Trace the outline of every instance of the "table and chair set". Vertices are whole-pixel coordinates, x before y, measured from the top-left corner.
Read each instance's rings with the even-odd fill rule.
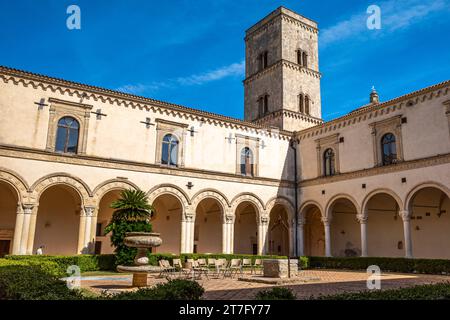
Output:
[[[182,260],[176,257],[170,265],[170,261],[165,259],[159,260],[159,264],[161,271],[159,277],[186,279],[202,279],[202,277],[219,279],[228,277],[232,278],[238,274],[242,275],[244,273],[244,269],[251,269],[251,274],[259,272],[262,272],[262,259],[255,259],[254,263],[252,263],[252,259],[233,259],[229,260],[222,258],[223,259],[207,258],[209,259],[200,258],[196,260],[192,259],[187,259],[185,264],[183,265]]]

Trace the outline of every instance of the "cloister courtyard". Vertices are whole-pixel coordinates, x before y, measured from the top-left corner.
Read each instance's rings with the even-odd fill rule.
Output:
[[[367,284],[368,274],[364,271],[320,270],[304,270],[299,273],[297,280],[292,279],[292,283],[287,282],[281,285],[243,281],[239,277],[227,278],[203,278],[197,281],[206,289],[202,299],[209,300],[252,300],[259,291],[279,286],[286,287],[292,290],[298,299],[308,299],[312,297],[327,296],[341,293],[358,292],[367,290]],[[125,274],[86,274],[81,281],[81,287],[95,293],[107,292],[114,293],[135,290],[131,285],[132,276]],[[381,273],[381,290],[412,287],[418,285],[433,284],[450,282],[450,276],[440,275],[408,274],[393,273]],[[167,282],[166,278],[161,278],[156,274],[152,274],[147,277],[149,288],[159,283]],[[243,277],[252,278],[249,272],[244,272]]]

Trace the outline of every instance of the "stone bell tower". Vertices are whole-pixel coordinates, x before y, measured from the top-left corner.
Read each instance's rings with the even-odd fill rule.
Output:
[[[322,123],[321,116],[320,74],[318,60],[318,34],[317,23],[283,7],[280,7],[274,11],[246,31],[246,77],[244,81],[245,95],[245,120],[289,131],[298,131]]]

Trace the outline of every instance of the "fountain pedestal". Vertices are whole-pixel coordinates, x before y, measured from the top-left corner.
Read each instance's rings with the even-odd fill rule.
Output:
[[[128,232],[124,240],[124,244],[129,247],[134,247],[138,249],[138,252],[134,260],[135,266],[118,266],[116,271],[124,273],[133,273],[133,278],[132,285],[135,287],[143,287],[147,286],[147,277],[149,273],[155,273],[161,271],[160,267],[149,265],[148,252],[148,248],[157,247],[163,243],[159,233],[135,232]]]

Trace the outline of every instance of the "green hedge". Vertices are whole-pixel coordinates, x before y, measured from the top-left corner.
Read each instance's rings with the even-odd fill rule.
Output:
[[[450,274],[450,260],[436,259],[418,259],[396,258],[374,257],[301,257],[298,262],[303,269],[336,269],[359,270],[365,270],[372,265],[376,265],[380,267],[381,271],[386,272],[416,273],[431,274]]]
[[[296,296],[292,290],[292,289],[284,287],[275,287],[273,288],[259,291],[255,296],[255,300],[296,300]]]
[[[384,290],[368,291],[353,293],[348,293],[326,296],[313,297],[309,300],[445,300],[450,300],[450,284],[448,281],[447,283],[443,283],[427,285],[422,285],[406,288]]]
[[[106,299],[113,300],[186,300],[190,301],[195,300],[200,300],[205,290],[201,285],[194,281],[178,279],[175,279],[163,284],[158,284],[152,288],[142,288],[136,291],[119,293],[114,295],[104,296]]]
[[[115,255],[87,255],[65,256],[57,256],[35,255],[30,256],[6,256],[5,258],[8,260],[23,261],[31,263],[51,262],[56,264],[59,267],[60,273],[65,275],[68,267],[72,265],[76,265],[80,267],[81,272],[96,271],[110,271],[115,270]]]

